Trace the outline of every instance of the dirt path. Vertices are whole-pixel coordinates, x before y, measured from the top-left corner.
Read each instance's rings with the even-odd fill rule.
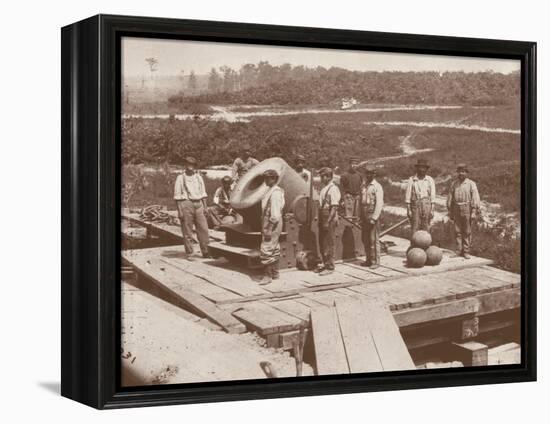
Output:
[[[228,122],[250,122],[249,118],[258,117],[268,117],[285,116],[307,114],[346,113],[377,112],[400,111],[434,110],[449,109],[460,109],[464,106],[428,105],[396,105],[394,106],[378,107],[374,106],[370,107],[359,107],[348,109],[327,108],[325,109],[315,107],[299,109],[292,109],[237,111],[233,111],[231,106],[210,106],[214,113],[210,114],[178,114],[172,115],[174,119],[182,120],[199,118],[217,121],[221,120]],[[122,118],[166,119],[170,119],[170,114],[125,114]]]
[[[287,352],[266,348],[260,345],[261,339],[250,333],[238,335],[230,334],[214,329],[208,322],[182,310],[132,286],[124,283],[123,288],[122,337],[123,379],[127,384],[149,384],[182,383],[267,378],[260,366],[260,362],[269,361],[280,377],[292,377],[296,375],[295,361]],[[304,375],[313,375],[313,369],[304,363]]]

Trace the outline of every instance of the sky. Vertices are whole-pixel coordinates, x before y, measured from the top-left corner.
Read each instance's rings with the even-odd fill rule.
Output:
[[[519,60],[476,58],[413,54],[354,51],[310,48],[239,44],[195,41],[154,39],[125,37],[122,42],[122,72],[125,77],[149,75],[149,65],[145,62],[145,58],[153,57],[158,60],[157,76],[169,76],[180,75],[182,70],[188,75],[192,70],[198,75],[207,74],[212,67],[218,68],[225,65],[237,70],[244,64],[266,61],[273,65],[288,63],[294,66],[302,65],[308,67],[322,66],[328,68],[334,66],[356,71],[454,71],[475,72],[491,70],[495,72],[508,73],[521,69]]]

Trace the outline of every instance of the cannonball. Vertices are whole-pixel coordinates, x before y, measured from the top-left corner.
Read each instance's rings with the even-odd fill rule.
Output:
[[[437,246],[433,245],[427,248],[425,252],[427,257],[426,264],[432,266],[439,265],[443,257],[443,253],[442,250]]]
[[[431,245],[432,241],[432,239],[430,233],[424,230],[420,230],[415,232],[412,236],[411,242],[414,247],[417,247],[422,249],[426,249]]]
[[[407,255],[407,265],[412,268],[420,268],[424,266],[426,262],[427,258],[426,252],[422,249],[417,247],[413,247],[415,248],[410,249]]]

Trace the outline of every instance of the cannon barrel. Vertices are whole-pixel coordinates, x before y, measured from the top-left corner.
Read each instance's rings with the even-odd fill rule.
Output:
[[[236,210],[242,211],[250,208],[260,203],[262,199],[269,189],[264,182],[263,173],[269,169],[273,169],[277,172],[279,176],[277,184],[285,191],[285,212],[290,211],[295,200],[302,197],[309,197],[309,184],[292,168],[282,159],[278,157],[274,157],[262,161],[239,179],[232,193],[231,200],[231,206]]]

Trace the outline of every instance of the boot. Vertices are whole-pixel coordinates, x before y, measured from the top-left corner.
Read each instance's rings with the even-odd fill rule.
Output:
[[[279,274],[279,260],[276,260],[271,266],[271,276],[273,280],[279,279],[280,275]]]
[[[259,285],[267,285],[271,283],[272,281],[272,265],[270,264],[271,265],[266,265],[264,268],[264,275],[259,283]]]

